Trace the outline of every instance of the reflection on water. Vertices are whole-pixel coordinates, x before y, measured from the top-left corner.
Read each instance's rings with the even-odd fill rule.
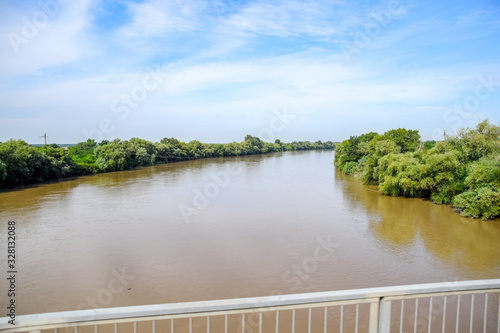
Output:
[[[437,257],[461,270],[476,270],[479,278],[485,274],[489,276],[498,276],[498,267],[500,263],[500,219],[493,221],[485,221],[461,217],[451,206],[441,205],[436,205],[431,202],[418,199],[397,198],[381,196],[375,187],[362,185],[360,181],[354,181],[350,177],[337,172],[336,176],[345,190],[347,200],[351,207],[365,210],[367,215],[371,217],[370,229],[374,236],[382,242],[401,251],[407,250],[409,246],[418,241],[422,242],[427,250]]]
[[[333,152],[292,152],[264,155],[179,162],[129,171],[87,176],[65,181],[15,189],[0,193],[0,222],[4,228],[8,220],[15,220],[18,226],[19,314],[72,310],[80,308],[94,308],[284,294],[403,284],[500,277],[500,224],[498,220],[487,222],[462,218],[448,206],[439,206],[423,201],[380,196],[374,188],[365,186],[355,179],[335,171],[332,163]],[[186,205],[194,209],[187,222],[180,209]],[[2,238],[0,251],[5,251],[6,241]],[[1,279],[0,289],[5,290],[6,282]],[[6,306],[5,298],[0,298],[0,307]]]

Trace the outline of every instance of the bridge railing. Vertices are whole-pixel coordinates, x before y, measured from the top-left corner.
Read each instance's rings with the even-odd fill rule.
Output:
[[[500,332],[500,279],[435,283],[312,293],[207,301],[97,309],[16,316],[15,326],[9,323],[10,317],[0,317],[0,332],[59,332],[86,332],[190,332],[258,333],[269,332],[277,333],[354,332],[384,333],[393,332]]]

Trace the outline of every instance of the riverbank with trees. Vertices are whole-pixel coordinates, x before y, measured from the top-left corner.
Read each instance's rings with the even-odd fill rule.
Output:
[[[437,204],[451,204],[460,209],[461,215],[474,218],[491,219],[500,216],[500,127],[485,120],[476,125],[476,127],[460,129],[457,135],[438,142],[421,142],[419,132],[414,130],[398,129],[388,131],[383,134],[372,132],[358,136],[352,136],[336,146],[334,163],[336,168],[347,174],[356,176],[366,184],[378,185],[379,191],[385,195],[428,199]]]
[[[32,147],[22,140],[11,140],[4,142],[0,142],[0,188],[4,187],[34,183],[38,183],[53,179],[59,179],[74,176],[132,169],[143,166],[187,160],[216,157],[261,154],[286,151],[328,149],[334,149],[334,143],[330,141],[324,142],[295,141],[290,143],[284,143],[276,139],[274,143],[265,142],[257,137],[247,135],[244,141],[225,144],[209,144],[194,140],[186,143],[173,138],[165,138],[158,142],[153,142],[138,138],[127,140],[116,139],[112,141],[104,140],[98,143],[92,138],[68,148],[60,147],[54,144],[40,147]]]

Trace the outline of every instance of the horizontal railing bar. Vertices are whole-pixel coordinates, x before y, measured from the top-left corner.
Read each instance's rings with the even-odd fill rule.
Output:
[[[68,323],[48,324],[36,326],[22,327],[18,327],[14,329],[2,331],[2,333],[17,332],[21,329],[25,331],[54,329],[64,327],[77,327],[95,325],[103,325],[117,323],[129,323],[139,321],[153,321],[176,319],[196,318],[200,317],[213,316],[238,315],[250,313],[284,311],[288,310],[314,308],[361,304],[370,303],[378,303],[378,298],[370,298],[368,299],[314,303],[274,307],[256,308],[240,310],[215,311],[185,314],[152,316],[136,317],[131,317],[116,319],[98,320],[76,323]]]
[[[223,311],[240,311],[245,310],[289,306],[296,308],[300,304],[361,300],[369,298],[392,297],[428,294],[456,292],[460,291],[485,290],[500,289],[500,279],[491,279],[489,280],[463,281],[434,283],[349,290],[259,297],[195,302],[136,306],[73,311],[17,316],[16,321],[16,330],[41,326],[45,328],[49,325],[76,324],[84,322],[91,322],[115,320],[122,320],[128,318],[151,317],[173,315],[187,315],[192,316],[198,313],[203,313]],[[0,330],[5,330],[13,328],[8,322],[9,317],[1,317],[0,322]]]
[[[449,292],[441,292],[422,294],[411,295],[401,296],[389,296],[384,299],[391,301],[406,299],[424,298],[433,297],[447,296],[460,295],[479,294],[488,293],[494,293],[499,292],[500,294],[500,288],[498,289],[476,290],[461,291]]]

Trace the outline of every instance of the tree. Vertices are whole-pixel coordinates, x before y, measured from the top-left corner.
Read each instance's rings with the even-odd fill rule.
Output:
[[[327,143],[303,141],[287,144],[277,140],[273,143],[265,142],[248,134],[242,143],[233,142],[228,144],[209,144],[194,140],[187,144],[174,138],[164,138],[158,144],[139,138],[133,138],[128,141],[117,139],[111,141],[103,140],[98,144],[92,139],[80,142],[68,150],[53,144],[37,148],[31,147],[25,142],[21,140],[11,140],[0,144],[0,185],[13,185],[39,182],[54,178],[61,178],[73,174],[81,174],[107,172],[130,169],[140,166],[182,160],[221,156],[236,156],[246,154],[258,154],[288,150],[321,149],[321,146],[325,147]],[[331,147],[333,143],[327,142]]]
[[[250,135],[246,135],[243,144],[245,144],[246,148],[246,153],[249,154],[258,154],[262,153],[263,143],[258,137],[254,137]]]
[[[481,217],[485,220],[494,218],[500,215],[500,193],[489,187],[484,187],[477,189],[467,191],[457,196],[454,200],[454,204],[461,209],[461,215],[469,217],[477,218]]]
[[[188,158],[192,159],[196,159],[205,157],[205,148],[203,144],[199,141],[195,140],[191,140],[186,146],[187,150],[186,148]]]
[[[387,139],[395,142],[399,146],[401,147],[401,151],[402,153],[414,151],[418,149],[420,141],[420,136],[417,130],[407,130],[403,128],[399,128],[385,132],[383,136]]]
[[[141,166],[144,165],[148,165],[152,164],[151,156],[144,147],[141,147],[137,149],[136,154],[137,165]]]
[[[101,172],[124,170],[132,167],[133,165],[131,156],[127,153],[125,145],[115,140],[106,145],[100,146],[95,149],[96,167]],[[97,159],[99,161],[97,164]]]
[[[465,163],[476,161],[483,157],[487,156],[494,153],[500,153],[500,126],[491,124],[487,119],[478,124],[475,128],[469,128],[461,129],[457,135],[457,139],[459,142],[459,150],[462,152]]]
[[[345,173],[359,176],[365,184],[379,185],[379,191],[385,195],[429,198],[437,204],[453,204],[462,209],[461,214],[465,216],[488,218],[498,216],[500,209],[499,205],[500,187],[500,127],[486,120],[481,122],[474,128],[461,129],[456,137],[449,137],[443,142],[428,141],[424,143],[422,152],[418,151],[420,144],[418,131],[403,129],[391,130],[381,135],[372,132],[365,135],[351,137],[335,147],[335,166]],[[365,138],[371,139],[368,143]]]
[[[369,154],[364,159],[359,160],[359,170],[362,170],[361,178],[365,184],[378,184],[378,177],[376,169],[378,166],[380,158],[389,154],[399,154],[401,151],[401,147],[394,142],[390,140],[380,140],[383,136],[377,136],[376,135],[377,139],[374,138],[370,143],[365,143]]]
[[[431,200],[439,204],[448,204],[452,202],[454,196],[459,193],[461,178],[464,173],[464,167],[459,158],[459,154],[456,150],[442,154],[436,154],[432,152],[427,155],[425,159],[427,170],[427,177],[423,181],[430,193]]]
[[[41,182],[56,177],[50,159],[44,154],[38,151],[33,147],[28,146],[26,142],[22,140],[10,140],[0,144],[0,160],[6,166],[2,172],[3,183],[10,185],[26,184],[33,182]]]
[[[226,144],[224,148],[224,156],[237,156],[242,155],[242,149],[241,144],[240,144],[236,142],[233,142]]]
[[[426,169],[421,162],[420,156],[416,153],[406,152],[408,153],[401,154],[391,153],[380,158],[378,168],[374,174],[375,177],[378,177],[379,183],[379,190],[384,194],[394,196],[417,197],[421,195],[423,189],[420,180],[424,178]]]
[[[0,160],[0,183],[1,183],[6,179],[7,175],[7,166],[4,162]]]
[[[74,146],[69,149],[69,154],[72,159],[81,169],[81,173],[95,173],[97,170],[94,165],[96,158],[94,155],[94,150],[96,149],[97,145],[94,139],[89,139],[85,142],[78,143]]]
[[[429,150],[435,147],[436,143],[437,142],[433,140],[429,140],[424,142],[424,147],[423,145],[424,150]]]
[[[480,188],[485,187],[496,189],[500,188],[500,155],[497,155],[490,158],[482,158],[474,162],[469,166],[468,170],[468,174],[465,180],[465,185],[470,189],[476,189]]]
[[[154,164],[158,152],[155,145],[151,142],[143,139],[137,138],[131,138],[128,142],[128,148],[130,152],[131,157],[134,161],[134,165],[133,167],[137,166],[148,165]]]
[[[35,149],[48,157],[52,166],[52,174],[55,174],[57,178],[60,178],[75,174],[81,174],[81,170],[77,164],[73,160],[70,155],[68,150],[61,148],[56,145],[47,145]]]
[[[460,194],[454,199],[454,204],[461,209],[461,214],[465,216],[487,219],[493,218],[500,215],[500,155],[496,155],[489,158],[482,158],[472,163],[468,169],[468,173],[464,183],[468,190]]]

